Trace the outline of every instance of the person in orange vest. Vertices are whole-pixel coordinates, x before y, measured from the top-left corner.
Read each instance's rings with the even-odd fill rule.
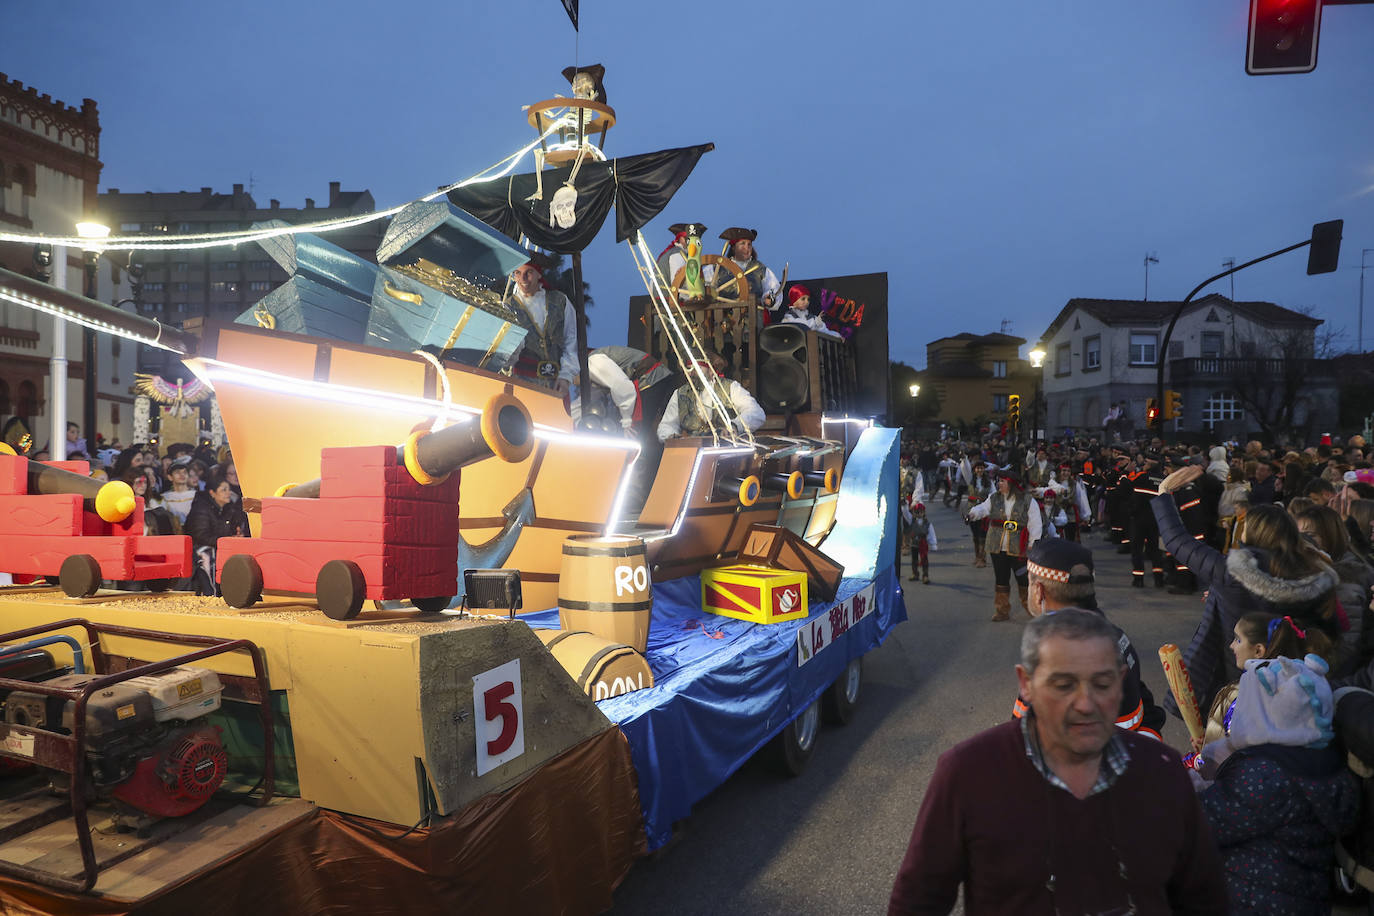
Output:
[[[1079,543],[1060,538],[1044,538],[1032,544],[1027,560],[1031,614],[1035,617],[1068,608],[1076,608],[1094,612],[1106,618],[1096,602],[1093,556],[1090,549]],[[1157,705],[1142,676],[1140,660],[1125,632],[1112,623],[1117,635],[1118,647],[1126,668],[1121,702],[1116,721],[1118,727],[1160,739],[1166,716],[1165,710]],[[1029,708],[1023,698],[1018,696],[1013,708],[1013,716],[1020,719]]]

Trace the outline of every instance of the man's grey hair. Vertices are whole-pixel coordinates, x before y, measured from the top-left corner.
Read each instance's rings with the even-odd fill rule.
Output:
[[[1040,662],[1040,652],[1043,641],[1051,637],[1078,640],[1101,638],[1107,640],[1113,647],[1118,663],[1123,665],[1122,648],[1119,642],[1117,629],[1101,614],[1076,608],[1067,608],[1059,611],[1044,614],[1032,620],[1026,625],[1021,642],[1021,664],[1028,675],[1033,675]]]
[[[1086,607],[1095,604],[1095,581],[1073,583],[1061,582],[1038,576],[1032,572],[1029,576],[1028,583],[1038,582],[1043,586],[1047,598],[1056,604],[1069,607]]]

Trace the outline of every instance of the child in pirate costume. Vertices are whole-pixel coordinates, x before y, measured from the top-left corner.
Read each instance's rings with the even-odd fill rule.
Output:
[[[922,502],[913,502],[911,506],[912,517],[909,528],[912,546],[911,574],[909,579],[914,582],[918,577],[918,568],[921,581],[925,584],[930,584],[928,554],[929,550],[938,549],[936,535],[931,522],[926,516],[926,509]]]
[[[1023,609],[1031,616],[1028,601],[1028,578],[1025,558],[1030,545],[1040,538],[1042,511],[1037,501],[1024,491],[1021,479],[1009,469],[999,473],[996,491],[983,503],[970,509],[966,518],[972,520],[987,518],[989,523],[985,546],[993,564],[996,585],[993,622],[1008,621],[1010,614],[1010,579],[1015,576]]]
[[[811,330],[826,333],[832,333],[820,315],[811,315],[810,310],[811,299],[809,289],[801,285],[794,285],[788,291],[787,295],[789,307],[779,322],[783,324],[796,324]]]
[[[551,263],[542,256],[535,256],[512,272],[512,290],[503,303],[514,311],[519,325],[528,332],[512,369],[516,375],[529,379],[566,397],[579,372],[575,313],[566,296],[544,283],[543,272]]]
[[[735,380],[722,378],[726,361],[718,354],[708,351],[709,367],[707,374],[713,376],[712,386],[731,417],[732,426],[738,429],[758,430],[767,418],[765,412],[749,392]],[[706,406],[700,404],[690,382],[680,387],[668,401],[658,428],[658,438],[663,441],[679,435],[696,436],[710,435],[711,430]]]

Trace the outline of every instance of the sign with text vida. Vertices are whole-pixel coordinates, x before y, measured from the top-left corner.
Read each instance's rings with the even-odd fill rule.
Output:
[[[827,612],[807,621],[797,632],[798,666],[803,665],[820,652],[827,648],[861,620],[874,612],[874,586],[870,584],[859,592],[842,601],[838,602]]]

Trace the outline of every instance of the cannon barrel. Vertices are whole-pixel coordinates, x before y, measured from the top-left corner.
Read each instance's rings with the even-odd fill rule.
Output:
[[[838,490],[839,482],[839,470],[833,467],[824,471],[810,471],[803,474],[804,480],[807,485],[824,489],[826,493],[833,493]]]
[[[804,485],[804,478],[801,471],[793,471],[789,473],[779,473],[763,475],[760,479],[761,487],[770,492],[785,493],[790,499],[797,499],[801,497]]]
[[[527,407],[511,394],[501,393],[490,398],[479,415],[432,433],[419,432],[412,434],[405,444],[397,447],[397,455],[415,480],[423,485],[437,484],[455,470],[492,456],[508,462],[520,462],[528,457],[534,446],[533,423]],[[275,495],[296,498],[319,498],[321,481],[317,479],[284,487]]]
[[[27,480],[29,493],[36,495],[76,494],[82,497],[85,510],[96,513],[104,521],[113,523],[123,521],[135,510],[135,496],[130,486],[122,481],[107,482],[31,460],[28,464]]]
[[[752,506],[758,500],[760,493],[760,480],[755,474],[742,477],[727,477],[719,479],[716,484],[716,490],[719,495],[726,498],[737,498],[740,504],[746,508]]]

